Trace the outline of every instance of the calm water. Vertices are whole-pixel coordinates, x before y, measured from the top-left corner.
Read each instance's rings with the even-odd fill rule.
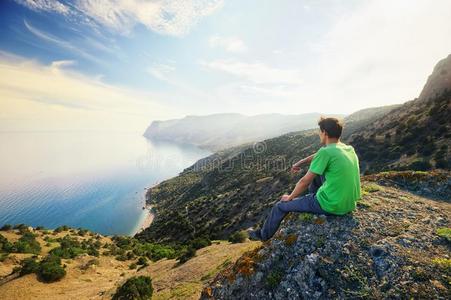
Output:
[[[31,133],[0,133],[0,225],[23,223],[35,226],[42,225],[51,229],[64,224],[74,227],[82,227],[104,234],[134,234],[147,214],[143,209],[145,188],[176,175],[185,168],[210,153],[193,146],[151,141],[147,140],[138,133],[120,133],[35,132]]]

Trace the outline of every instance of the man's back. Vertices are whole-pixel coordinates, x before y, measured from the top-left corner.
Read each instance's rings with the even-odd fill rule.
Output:
[[[309,170],[314,173],[320,175],[325,175],[325,181],[322,186],[318,189],[316,196],[322,209],[330,213],[341,215],[351,211],[355,209],[356,202],[360,197],[360,174],[358,158],[352,146],[339,142],[326,145],[318,150],[310,166]]]

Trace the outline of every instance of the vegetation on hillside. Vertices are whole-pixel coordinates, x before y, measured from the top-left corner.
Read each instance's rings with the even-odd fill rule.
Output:
[[[146,276],[139,276],[137,277],[132,277],[127,280],[123,285],[118,288],[112,299],[115,300],[144,300],[151,299],[153,292],[152,281],[150,277]]]
[[[429,170],[433,168],[449,169],[451,165],[449,147],[451,139],[451,88],[434,97],[420,101],[419,99],[409,102],[402,106],[393,110],[384,117],[353,134],[349,139],[350,143],[355,147],[361,160],[366,163],[365,171],[372,172],[390,170]]]
[[[180,241],[186,243],[200,236],[212,239],[226,239],[233,233],[261,223],[270,208],[283,193],[289,192],[306,169],[300,174],[291,174],[287,171],[294,162],[315,152],[320,146],[316,129],[287,134],[245,147],[241,149],[236,148],[222,151],[200,161],[185,170],[178,176],[163,182],[148,191],[147,198],[149,203],[156,207],[158,214],[151,226],[137,236],[141,240],[168,243]],[[416,100],[400,105],[364,110],[346,117],[342,141],[355,147],[360,160],[360,166],[362,173],[369,174],[384,170],[428,170],[432,168],[449,169],[449,146],[451,137],[450,110],[451,91],[446,90],[434,97],[420,101]]]

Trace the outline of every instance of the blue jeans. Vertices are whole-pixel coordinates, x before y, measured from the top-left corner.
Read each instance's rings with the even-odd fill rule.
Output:
[[[309,193],[303,196],[295,198],[290,201],[278,201],[273,207],[270,213],[265,221],[263,226],[261,230],[261,235],[263,240],[268,240],[275,234],[278,229],[281,222],[286,215],[290,212],[308,212],[316,214],[321,214],[330,215],[321,208],[319,203],[316,197],[316,193],[319,188],[325,180],[324,176],[316,176],[312,183],[310,184],[309,189]]]

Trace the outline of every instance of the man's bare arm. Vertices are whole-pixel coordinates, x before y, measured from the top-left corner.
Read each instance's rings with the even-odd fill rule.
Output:
[[[291,169],[291,171],[296,172],[300,170],[300,166],[305,163],[310,163],[313,159],[316,153],[313,154],[307,157],[300,160],[294,164],[293,165]]]
[[[302,194],[309,186],[310,184],[317,175],[315,173],[308,171],[298,182],[293,190],[290,195],[286,195],[282,196],[282,201],[290,201]]]

